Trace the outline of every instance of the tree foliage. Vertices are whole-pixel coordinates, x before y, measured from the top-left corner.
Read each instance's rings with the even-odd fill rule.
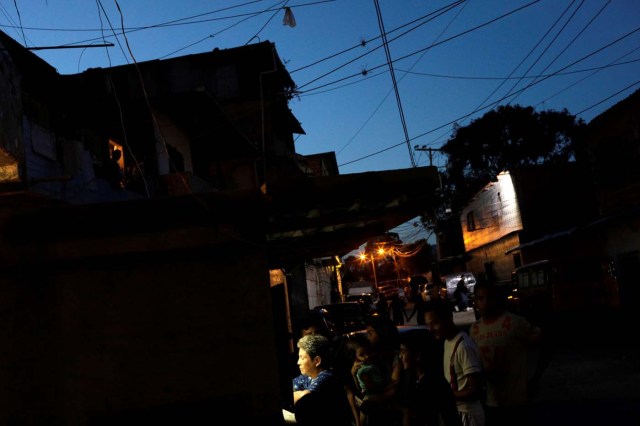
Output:
[[[538,112],[532,107],[513,106],[507,105],[488,112],[465,127],[454,126],[453,136],[440,148],[446,157],[446,166],[442,177],[445,185],[444,201],[456,212],[474,194],[503,171],[521,166],[538,164],[565,163],[575,160],[580,154],[580,142],[586,125],[582,120],[578,120],[565,109],[561,111],[548,110]]]

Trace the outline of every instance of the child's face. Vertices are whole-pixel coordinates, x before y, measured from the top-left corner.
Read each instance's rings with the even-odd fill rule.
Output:
[[[365,363],[369,361],[369,354],[365,348],[359,347],[358,347],[355,354],[357,360],[363,363]]]
[[[401,362],[404,369],[406,370],[412,367],[415,363],[415,357],[412,351],[405,345],[401,343],[400,348],[399,358]]]

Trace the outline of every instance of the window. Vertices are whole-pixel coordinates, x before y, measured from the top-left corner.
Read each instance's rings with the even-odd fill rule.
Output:
[[[467,231],[471,232],[476,230],[475,220],[473,211],[469,211],[467,214]]]
[[[514,268],[518,268],[518,267],[522,266],[522,261],[519,251],[518,253],[514,253],[512,256],[514,265]]]

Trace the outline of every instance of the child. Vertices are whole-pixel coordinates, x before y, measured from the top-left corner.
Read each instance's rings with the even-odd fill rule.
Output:
[[[381,392],[385,389],[386,381],[383,372],[380,368],[374,361],[375,358],[372,345],[366,338],[356,341],[355,354],[355,359],[351,371],[355,383],[358,391],[359,403],[360,403],[373,395]],[[360,412],[360,424],[366,425],[366,415]]]

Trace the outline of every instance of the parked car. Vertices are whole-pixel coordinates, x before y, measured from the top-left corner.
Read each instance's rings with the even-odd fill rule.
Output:
[[[378,291],[384,295],[387,300],[390,300],[397,295],[399,295],[400,289],[397,285],[391,284],[386,284],[382,285],[382,284],[378,286]]]
[[[371,315],[370,307],[362,300],[353,301],[316,306],[316,307],[310,310],[310,314],[320,320],[319,322],[325,326],[324,334],[334,337],[345,337],[349,338],[357,332],[363,332],[366,328],[366,321]]]
[[[372,312],[378,310],[381,304],[381,302],[386,300],[383,293],[380,292],[373,283],[366,281],[350,282],[346,284],[346,293],[344,296],[344,301],[354,301],[361,300],[368,304],[369,307]]]
[[[371,301],[374,305],[378,303],[380,298],[380,292],[378,291],[373,283],[366,281],[357,281],[357,282],[346,283],[346,297],[359,296],[364,295],[368,295],[371,297]]]
[[[447,296],[447,290],[445,286],[440,287],[436,284],[432,282],[428,282],[422,286],[420,290],[420,295],[423,301],[427,301],[439,295],[440,298],[444,300]]]
[[[362,293],[364,294],[346,295],[345,298],[345,302],[357,302],[359,301],[365,304],[367,311],[371,314],[377,311],[377,305],[374,301],[374,299],[380,300],[376,294]]]
[[[460,280],[464,278],[464,283],[468,291],[469,298],[471,301],[474,290],[476,282],[475,276],[470,272],[462,272],[453,274],[442,276],[442,282],[445,283],[447,295],[447,298],[453,301],[455,301],[454,293]]]

